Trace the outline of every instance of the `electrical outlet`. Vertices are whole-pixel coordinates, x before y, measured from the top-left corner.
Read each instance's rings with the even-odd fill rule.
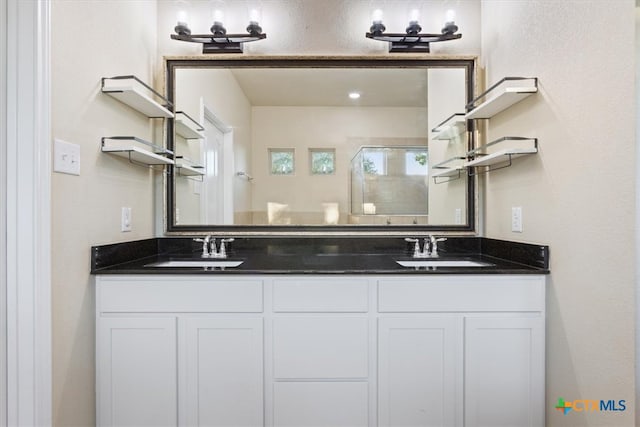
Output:
[[[131,207],[122,207],[121,210],[121,231],[124,232],[128,232],[132,231],[132,211]]]
[[[522,207],[512,207],[511,222],[511,228],[512,232],[523,232],[523,224],[522,211]]]
[[[80,147],[79,145],[66,142],[59,139],[54,139],[53,168],[54,172],[57,172],[74,175],[80,175]]]

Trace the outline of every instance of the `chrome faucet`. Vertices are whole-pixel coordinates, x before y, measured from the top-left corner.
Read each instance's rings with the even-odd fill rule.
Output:
[[[232,242],[235,240],[234,238],[220,239],[220,243],[219,248],[216,243],[216,239],[212,235],[208,235],[203,238],[196,238],[192,240],[203,243],[202,248],[202,258],[227,258],[226,248],[225,244]]]
[[[414,258],[435,258],[439,257],[437,243],[443,241],[447,240],[447,238],[437,238],[431,235],[423,239],[425,240],[421,251],[420,244],[420,240],[416,238],[405,238],[405,242],[414,243],[414,248],[412,256]]]

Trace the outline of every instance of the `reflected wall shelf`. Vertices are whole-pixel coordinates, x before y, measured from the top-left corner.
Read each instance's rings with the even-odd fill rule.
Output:
[[[175,163],[169,156],[174,155],[171,151],[158,146],[149,142],[133,136],[115,136],[113,137],[102,137],[101,151],[103,152],[122,157],[137,165],[149,166],[160,165],[170,165]]]
[[[451,158],[432,166],[432,171],[431,176],[434,180],[435,185],[459,179],[462,176],[461,172],[467,169],[465,163],[466,157],[453,157]]]
[[[195,164],[191,161],[181,156],[176,156],[175,161],[175,167],[177,170],[178,175],[187,177],[196,176],[204,176],[205,170],[203,166]]]
[[[200,132],[204,131],[204,127],[183,111],[178,111],[175,115],[175,119],[174,121],[176,134],[180,136],[185,139],[201,139],[205,136]]]
[[[467,106],[468,112],[465,117],[467,119],[487,119],[494,116],[538,91],[538,79],[534,77],[505,77],[486,91],[472,101]],[[477,105],[476,102],[486,97],[485,101]]]
[[[102,92],[107,94],[113,97],[150,118],[171,118],[175,115],[169,110],[173,107],[168,100],[152,88],[133,75],[119,76],[108,78],[102,78]],[[154,100],[154,96],[162,100],[165,104],[165,106]]]
[[[513,137],[503,137],[469,152],[468,156],[474,159],[465,163],[466,168],[489,167],[484,172],[495,170],[511,166],[513,159],[525,155],[536,154],[538,150],[537,138]],[[487,147],[503,144],[507,147],[490,153],[482,153]],[[509,141],[518,143],[518,147],[513,144],[508,144]],[[470,175],[477,174],[469,171]]]
[[[455,139],[464,132],[466,132],[466,119],[464,113],[455,113],[436,126],[432,131],[435,134],[433,138],[435,140],[448,140]]]

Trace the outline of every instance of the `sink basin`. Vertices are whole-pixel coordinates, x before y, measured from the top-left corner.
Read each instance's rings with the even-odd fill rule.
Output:
[[[177,260],[163,261],[145,265],[145,267],[166,267],[183,268],[187,267],[204,268],[208,267],[217,268],[230,268],[237,267],[245,261],[239,260],[208,260],[204,259],[202,260]]]
[[[404,267],[484,267],[493,266],[493,264],[478,261],[468,260],[448,260],[426,259],[415,259],[413,260],[396,260],[397,263]]]

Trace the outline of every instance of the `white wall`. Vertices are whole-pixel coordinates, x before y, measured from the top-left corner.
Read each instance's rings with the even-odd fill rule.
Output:
[[[489,85],[505,76],[539,76],[539,93],[490,121],[488,140],[507,135],[539,137],[539,154],[519,161],[510,168],[486,175],[486,237],[550,244],[551,262],[547,302],[547,426],[630,426],[634,424],[634,224],[635,141],[634,60],[634,4],[633,0],[607,1],[512,1],[482,0],[482,61]],[[573,412],[566,415],[552,409],[559,396],[565,399],[626,399],[629,405],[624,413],[590,412]],[[510,232],[511,206],[523,207],[524,233]]]
[[[150,140],[154,137],[151,121],[118,101],[100,92],[100,77],[133,74],[152,85],[156,60],[156,0],[122,1],[110,0],[72,1],[54,0],[52,14],[52,136],[81,145],[81,176],[54,173],[52,179],[53,261],[53,359],[54,367],[53,390],[54,424],[58,426],[89,426],[95,424],[94,309],[94,282],[89,273],[90,261],[90,247],[94,245],[153,237],[153,172],[146,168],[130,164],[125,160],[100,152],[100,138],[104,136],[133,135]],[[120,233],[120,209],[124,206],[132,207],[132,232]]]

